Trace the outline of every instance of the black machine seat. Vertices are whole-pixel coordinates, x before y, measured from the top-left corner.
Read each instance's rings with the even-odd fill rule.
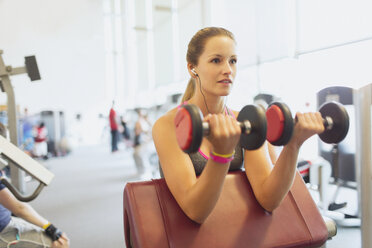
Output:
[[[324,158],[330,162],[332,166],[332,177],[334,177],[336,181],[339,179],[346,182],[356,182],[355,163],[355,120],[354,116],[353,93],[353,89],[348,87],[336,86],[332,87],[325,88],[318,92],[317,97],[317,101],[318,109],[323,103],[331,101],[335,101],[340,103],[344,105],[349,115],[350,121],[350,126],[349,131],[346,137],[343,141],[338,144],[331,145],[325,144],[319,140],[319,154]]]

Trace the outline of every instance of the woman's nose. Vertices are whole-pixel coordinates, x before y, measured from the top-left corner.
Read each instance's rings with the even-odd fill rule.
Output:
[[[224,66],[223,70],[223,74],[232,74],[232,68],[230,64],[228,63],[227,62]]]

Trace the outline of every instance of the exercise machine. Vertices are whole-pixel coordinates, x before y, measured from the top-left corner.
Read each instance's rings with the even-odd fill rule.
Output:
[[[36,198],[43,188],[45,186],[49,185],[52,180],[54,176],[50,171],[29,156],[16,146],[0,135],[0,154],[10,161],[20,169],[22,169],[39,182],[39,185],[31,195],[25,196],[21,193],[4,177],[0,178],[1,183],[3,183],[13,194],[18,200],[26,202],[30,201]]]
[[[219,199],[212,213],[202,225],[194,222],[186,216],[173,197],[166,184],[165,179],[157,179],[149,181],[126,183],[123,196],[124,211],[123,216],[126,247],[196,247],[232,247],[245,247],[249,248],[266,247],[319,247],[325,244],[327,240],[336,235],[336,224],[331,220],[322,218],[300,175],[297,173],[291,190],[277,209],[270,213],[264,210],[259,204],[254,195],[246,175],[243,171],[230,172],[226,177],[224,186]]]
[[[351,210],[351,208],[347,209],[348,205],[348,199],[342,199],[345,201],[336,201],[339,196],[339,192],[344,188],[354,189],[356,193],[360,191],[359,187],[360,183],[357,177],[357,173],[356,158],[355,154],[356,150],[356,135],[355,135],[357,119],[355,119],[355,112],[354,97],[356,90],[349,87],[339,86],[335,86],[322,89],[317,94],[317,105],[319,106],[331,102],[338,102],[344,106],[350,117],[350,126],[348,135],[341,142],[328,145],[319,141],[319,155],[329,162],[332,168],[331,173],[332,182],[336,187],[334,194],[328,200],[328,208],[324,209],[326,215],[335,220],[338,225],[345,226],[360,226],[361,222],[360,213],[359,195],[356,205],[356,209]]]
[[[17,115],[16,105],[13,87],[12,87],[11,83],[10,76],[16,75],[23,74],[27,73],[31,81],[39,80],[41,79],[35,56],[29,56],[25,57],[25,66],[13,68],[13,67],[5,64],[2,55],[4,51],[0,50],[0,87],[2,91],[6,93],[7,97],[7,104],[8,126],[10,137],[10,142],[16,146],[18,146]],[[24,176],[24,172],[14,165],[11,160],[9,164],[10,166],[11,178],[12,184],[22,192],[25,192]]]

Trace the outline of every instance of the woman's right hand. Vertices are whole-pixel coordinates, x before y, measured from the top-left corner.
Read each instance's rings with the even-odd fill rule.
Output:
[[[234,117],[228,115],[218,114],[208,114],[203,120],[209,123],[209,134],[207,138],[211,143],[213,147],[213,151],[220,154],[230,154],[234,152],[236,146],[240,139],[241,129],[238,123]]]
[[[65,233],[62,233],[61,237],[57,240],[56,240],[53,242],[51,247],[54,248],[69,248],[70,242],[69,243],[69,238],[67,237]]]

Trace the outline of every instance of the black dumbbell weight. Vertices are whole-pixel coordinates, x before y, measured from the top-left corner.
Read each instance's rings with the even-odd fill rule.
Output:
[[[286,104],[279,102],[275,102],[270,104],[266,112],[267,124],[267,140],[274,145],[281,146],[288,143],[292,136],[294,125],[294,121],[291,112]],[[324,143],[334,144],[341,142],[347,135],[349,127],[349,117],[345,108],[339,103],[331,101],[323,104],[319,110],[323,118],[323,122],[325,129],[319,136]]]
[[[191,104],[187,104],[182,106],[177,112],[175,119],[176,135],[178,144],[183,151],[187,153],[192,153],[197,152],[201,144],[203,137],[208,135],[210,131],[209,124],[210,123],[202,121],[203,117],[199,108],[195,105]],[[266,117],[263,109],[254,105],[246,105],[240,112],[237,119],[242,131],[242,134],[240,139],[240,143],[243,148],[250,150],[254,150],[262,146],[266,139]]]

